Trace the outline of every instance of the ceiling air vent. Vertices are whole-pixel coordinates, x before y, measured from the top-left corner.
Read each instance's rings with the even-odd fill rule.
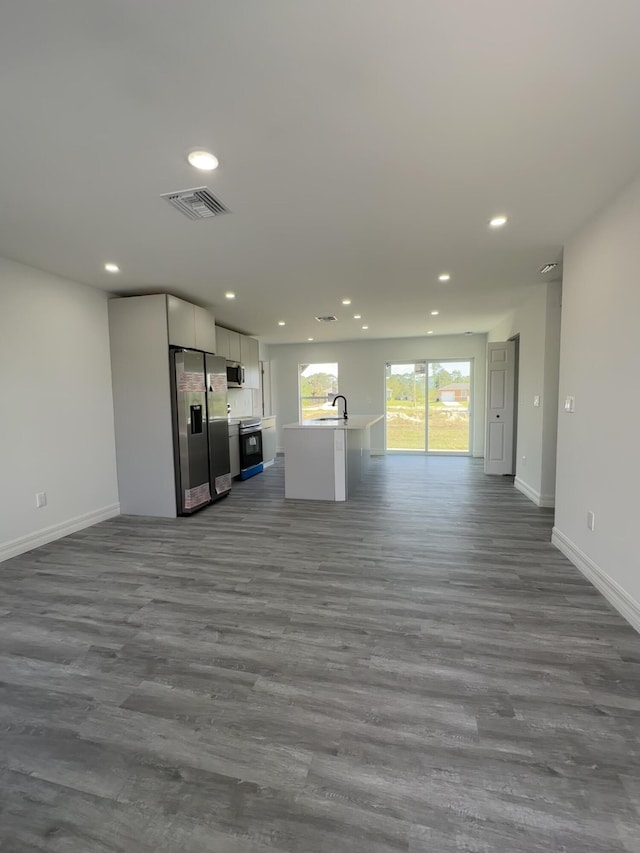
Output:
[[[554,262],[550,263],[548,263],[542,267],[539,271],[540,274],[545,274],[551,271],[556,268],[558,264]]]
[[[337,317],[332,315],[327,315],[325,316],[316,316],[315,318],[318,322],[323,323],[329,323],[337,320]]]
[[[206,219],[225,214],[230,212],[211,192],[206,186],[193,189],[163,194],[161,197],[165,199],[189,218],[194,220],[201,219]]]

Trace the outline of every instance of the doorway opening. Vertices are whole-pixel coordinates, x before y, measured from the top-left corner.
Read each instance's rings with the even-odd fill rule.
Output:
[[[386,450],[392,452],[469,455],[471,451],[472,385],[473,360],[421,360],[416,362],[386,363],[386,419]]]

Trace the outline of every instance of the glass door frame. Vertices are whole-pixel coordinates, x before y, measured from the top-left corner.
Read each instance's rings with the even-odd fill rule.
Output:
[[[475,403],[474,383],[475,357],[462,357],[401,359],[385,360],[384,388],[385,416],[385,431],[384,436],[385,454],[439,456],[473,456],[474,417]],[[429,364],[461,363],[462,362],[469,363],[470,369],[470,391],[468,411],[469,415],[468,435],[469,439],[469,447],[467,451],[445,450],[429,450],[429,383]],[[425,431],[424,442],[425,450],[388,449],[387,444],[387,366],[404,365],[408,364],[425,364]]]

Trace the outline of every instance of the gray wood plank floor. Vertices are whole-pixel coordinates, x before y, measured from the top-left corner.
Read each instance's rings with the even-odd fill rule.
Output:
[[[485,477],[478,459],[388,457],[375,459],[358,496],[347,504],[284,501],[282,460],[264,474],[234,488],[231,497],[191,518],[172,521],[119,517],[0,565],[0,851],[79,853],[395,853],[448,853],[454,851],[601,853],[640,851],[640,638],[549,542],[553,512],[535,508],[505,478]]]

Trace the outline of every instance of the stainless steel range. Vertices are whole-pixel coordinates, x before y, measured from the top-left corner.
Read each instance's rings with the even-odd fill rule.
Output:
[[[240,479],[247,479],[263,471],[262,427],[260,419],[240,420],[239,427],[240,473]]]

